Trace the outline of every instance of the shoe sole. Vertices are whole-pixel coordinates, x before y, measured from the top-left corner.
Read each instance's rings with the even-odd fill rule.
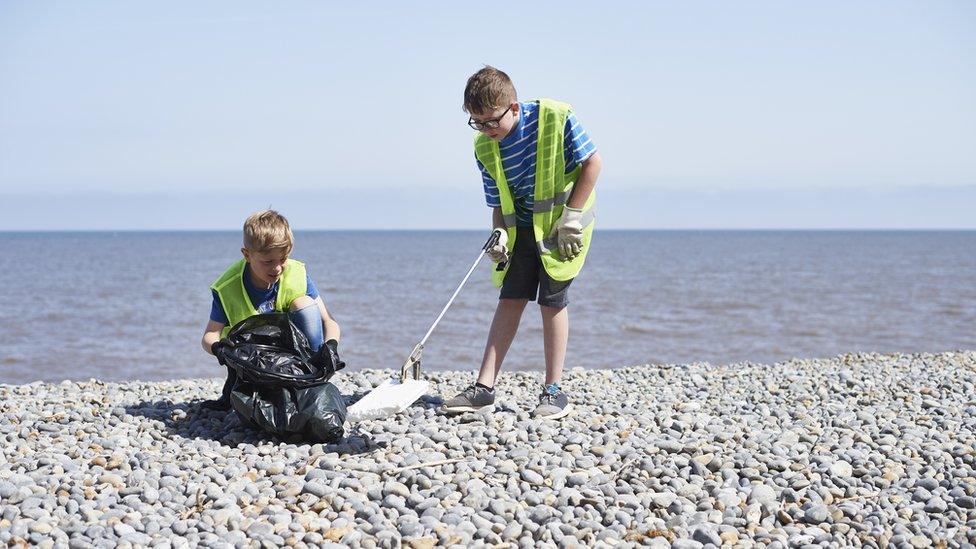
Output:
[[[565,408],[559,412],[554,414],[548,415],[540,415],[534,416],[540,419],[549,419],[551,420],[560,419],[570,414],[573,410],[572,404],[567,404]]]
[[[460,406],[450,407],[442,406],[441,411],[448,414],[455,414],[467,412],[473,412],[494,411],[494,405],[492,404],[490,405],[485,405],[480,407],[468,406]]]

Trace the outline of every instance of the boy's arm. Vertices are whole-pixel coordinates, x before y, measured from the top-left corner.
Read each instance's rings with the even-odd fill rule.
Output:
[[[505,229],[502,211],[501,207],[492,207],[492,229]]]
[[[581,164],[581,171],[578,179],[567,202],[568,206],[577,210],[582,209],[593,190],[602,167],[602,160],[598,152],[595,152]]]
[[[226,325],[222,323],[213,320],[209,320],[204,333],[201,343],[203,348],[208,354],[212,354],[211,349],[212,345],[217,341],[219,341],[221,332]]]
[[[315,300],[318,306],[323,323],[324,331],[324,341],[334,340],[339,341],[341,336],[340,327],[329,314],[322,298],[319,296],[315,298]]]

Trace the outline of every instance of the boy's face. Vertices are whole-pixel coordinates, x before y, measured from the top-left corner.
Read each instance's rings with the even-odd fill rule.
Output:
[[[490,112],[478,113],[471,113],[469,124],[495,141],[499,141],[508,135],[512,130],[518,121],[520,112],[520,106],[518,102],[513,102],[506,106],[497,108]]]
[[[282,273],[285,263],[288,258],[288,254],[282,249],[276,250],[258,251],[241,248],[242,253],[249,266],[253,281],[269,289],[278,280]]]

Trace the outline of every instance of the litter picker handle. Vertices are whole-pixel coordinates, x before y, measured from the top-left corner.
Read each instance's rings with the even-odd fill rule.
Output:
[[[483,251],[487,252],[491,248],[496,245],[501,237],[502,233],[502,229],[494,228],[492,232],[482,249]]]
[[[419,344],[422,347],[426,342],[437,325],[457,296],[462,288],[477,266],[487,250],[496,244],[501,234],[501,229],[494,229],[469,270],[457,287],[451,297],[425,335]]]

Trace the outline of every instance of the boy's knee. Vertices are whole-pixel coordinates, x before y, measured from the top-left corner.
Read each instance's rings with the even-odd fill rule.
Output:
[[[309,306],[315,304],[315,300],[307,295],[299,297],[292,301],[289,308],[290,311],[297,311],[304,308]]]

